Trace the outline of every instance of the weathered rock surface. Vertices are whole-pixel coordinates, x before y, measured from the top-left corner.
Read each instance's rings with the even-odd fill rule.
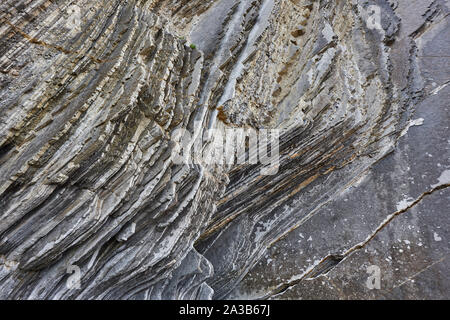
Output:
[[[449,256],[450,170],[449,102],[450,2],[446,0],[407,1],[403,0],[254,0],[170,0],[94,1],[4,0],[0,7],[0,299],[309,299],[450,298]],[[280,129],[280,166],[276,175],[261,175],[262,165],[218,165],[201,160],[182,166],[175,159],[178,146],[173,137],[178,129],[187,129],[197,141],[215,141],[201,134],[207,128]],[[366,284],[370,265],[380,269],[381,289],[369,289]]]

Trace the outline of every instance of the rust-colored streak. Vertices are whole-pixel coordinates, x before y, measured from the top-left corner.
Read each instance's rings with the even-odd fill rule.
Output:
[[[221,121],[226,124],[229,124],[229,121],[227,116],[223,109],[223,106],[221,106],[217,108],[218,111],[217,118]]]
[[[304,181],[290,193],[290,196],[292,196],[294,195],[306,187],[317,179],[320,175],[321,174],[317,173]]]
[[[4,19],[6,23],[30,43],[39,45],[56,50],[65,54],[82,54],[81,52],[68,50],[60,46],[55,45],[47,43],[47,42],[37,39],[29,35],[19,28],[11,23],[8,19]],[[108,61],[110,60],[102,60],[95,57],[88,55],[84,55],[93,61],[97,63],[103,63]]]

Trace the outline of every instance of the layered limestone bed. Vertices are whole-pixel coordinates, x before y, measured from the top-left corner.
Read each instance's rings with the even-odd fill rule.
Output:
[[[450,138],[449,134],[450,60],[449,0],[363,0],[77,0],[3,0],[0,7],[0,299],[412,299],[449,298]],[[184,164],[178,161],[181,141],[174,138],[183,129],[194,139],[188,148],[217,143],[218,135],[203,134],[205,129],[272,129],[279,131],[279,165],[273,174],[264,174],[265,163],[239,164],[208,161],[194,152],[195,160]]]

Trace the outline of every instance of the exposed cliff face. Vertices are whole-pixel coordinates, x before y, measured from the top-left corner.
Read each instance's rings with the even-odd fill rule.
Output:
[[[448,1],[368,1],[248,0],[58,1],[6,1],[0,7],[0,298],[54,299],[367,298],[449,298],[448,224],[450,176],[448,58]],[[201,134],[205,128],[279,129],[279,168],[275,175],[261,175],[262,165],[222,165],[201,159],[185,166],[176,161],[178,145],[173,135],[183,128],[198,142],[215,142],[218,138]],[[367,266],[376,265],[382,270],[382,290],[367,289]]]

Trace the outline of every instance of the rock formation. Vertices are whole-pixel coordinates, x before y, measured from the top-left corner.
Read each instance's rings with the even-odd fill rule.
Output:
[[[3,0],[0,7],[0,299],[409,299],[450,298],[449,255],[450,171],[449,0],[128,0],[60,0]],[[263,163],[239,164],[210,162],[193,151],[195,160],[186,164],[176,162],[181,142],[173,137],[182,129],[193,138],[189,147],[213,145],[220,139],[203,133],[207,129],[279,130],[279,166],[274,174],[263,174]],[[371,269],[380,276],[378,289],[370,286]]]

